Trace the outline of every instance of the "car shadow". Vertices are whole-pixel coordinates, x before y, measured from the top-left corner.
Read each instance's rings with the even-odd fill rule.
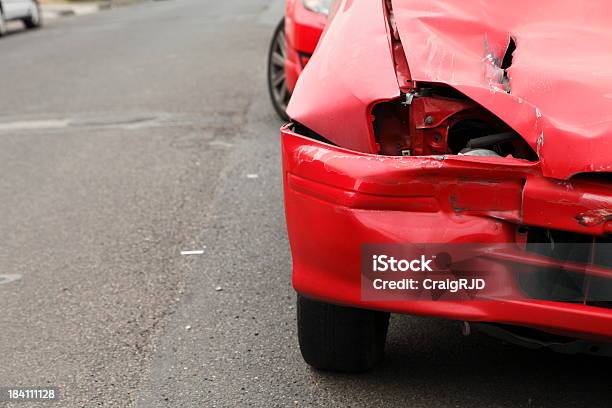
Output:
[[[566,355],[540,350],[530,350],[506,344],[477,333],[467,337],[462,336],[457,323],[443,320],[394,315],[391,322],[385,362],[370,373],[361,375],[345,375],[317,373],[330,387],[333,383],[354,382],[354,389],[362,390],[363,394],[375,394],[380,406],[396,406],[398,401],[410,401],[410,406],[495,407],[595,407],[610,406],[611,359],[604,357]]]
[[[7,31],[4,36],[0,38],[0,40],[4,39],[21,34],[23,34],[33,31],[28,29],[27,29],[23,23],[19,21],[9,21],[7,27]]]

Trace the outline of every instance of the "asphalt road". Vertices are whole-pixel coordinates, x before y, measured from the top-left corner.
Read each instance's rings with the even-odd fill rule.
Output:
[[[0,41],[0,275],[19,275],[20,280],[0,285],[0,386],[58,386],[62,394],[61,407],[121,406],[154,407],[320,406],[341,407],[610,407],[610,360],[528,351],[478,336],[462,337],[454,322],[401,316],[392,316],[386,362],[369,375],[343,375],[315,372],[302,363],[296,340],[294,294],[290,285],[290,256],[284,224],[278,134],[280,123],[270,107],[264,85],[265,55],[270,35],[282,12],[282,0],[176,0],[143,3],[94,15],[58,20],[39,32],[15,32]],[[201,255],[183,256],[180,251],[204,249]]]

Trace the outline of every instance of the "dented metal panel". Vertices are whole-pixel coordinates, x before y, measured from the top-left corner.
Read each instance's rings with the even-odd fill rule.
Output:
[[[525,138],[540,155],[543,174],[547,177],[567,179],[576,173],[610,171],[612,147],[612,57],[601,46],[612,43],[610,24],[612,5],[606,0],[590,1],[584,8],[569,0],[519,1],[456,2],[445,0],[392,0],[395,18],[405,51],[413,80],[444,83],[453,86],[498,116]],[[509,83],[503,85],[501,63],[512,37],[516,44],[511,66],[506,69]]]
[[[374,103],[395,98],[400,94],[391,55],[386,19],[382,1],[348,1],[342,3],[326,33],[319,44],[316,52],[317,58],[313,58],[303,71],[297,84],[294,95],[287,109],[289,116],[337,144],[358,151],[376,153],[378,149],[375,144],[372,134],[370,113],[371,107]]]
[[[542,178],[535,178],[528,181],[525,187],[523,200],[524,218],[523,222],[527,224],[595,235],[602,235],[610,231],[612,216],[612,195],[610,191],[610,186],[603,183],[590,183],[575,179],[570,182],[553,180]]]

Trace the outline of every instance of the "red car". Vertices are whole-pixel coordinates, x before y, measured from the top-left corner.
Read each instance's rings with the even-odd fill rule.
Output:
[[[611,354],[612,330],[612,58],[601,47],[612,42],[612,4],[597,0],[578,10],[570,0],[461,2],[446,0],[341,0],[334,2],[323,37],[295,87],[287,112],[292,122],[281,129],[286,218],[293,259],[293,285],[298,294],[298,319],[300,347],[305,360],[315,368],[345,371],[365,371],[383,359],[389,312],[462,320],[467,331],[475,322],[484,330],[531,345],[550,347],[560,351]],[[483,297],[465,288],[465,296],[448,297],[442,286],[414,297],[371,296],[369,275],[370,245],[411,247],[474,245],[482,249],[479,277],[489,279],[490,289]],[[442,268],[452,277],[467,272],[448,254]],[[407,262],[413,272],[430,261],[423,258]],[[422,271],[408,276],[429,276]]]
[[[287,120],[286,110],[288,102],[297,82],[298,77],[314,52],[327,20],[327,16],[332,0],[287,0],[285,17],[278,25],[274,33],[268,56],[268,66],[267,75],[268,87],[273,106],[281,118]]]

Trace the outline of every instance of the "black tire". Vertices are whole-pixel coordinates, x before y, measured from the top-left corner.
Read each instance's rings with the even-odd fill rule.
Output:
[[[298,335],[301,352],[305,361],[314,368],[321,370],[345,372],[361,372],[368,371],[383,360],[389,319],[389,313],[338,306],[311,300],[298,295],[297,306]]]
[[[29,29],[36,29],[42,27],[43,22],[41,9],[39,4],[38,1],[34,3],[36,6],[34,12],[32,12],[29,16],[22,20],[25,26]]]
[[[4,17],[4,15],[1,9],[0,10],[0,37],[3,37],[7,32],[7,28],[6,21]]]
[[[285,120],[289,120],[286,111],[287,105],[291,95],[287,88],[284,67],[284,61],[286,57],[286,47],[284,31],[284,19],[282,19],[275,29],[270,46],[268,55],[267,76],[267,81],[269,93],[273,107],[281,119]]]

